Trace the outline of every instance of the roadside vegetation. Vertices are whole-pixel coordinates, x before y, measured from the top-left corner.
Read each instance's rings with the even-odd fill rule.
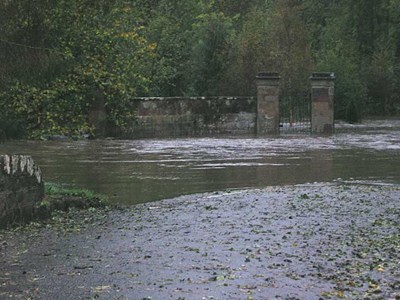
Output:
[[[98,194],[90,190],[86,189],[82,189],[62,186],[61,184],[52,183],[47,181],[45,184],[45,193],[47,197],[69,196],[74,197],[79,197],[89,200],[87,201],[97,202],[101,205],[105,205],[108,201],[108,198],[104,195]]]
[[[51,183],[45,183],[45,197],[39,204],[37,208],[37,217],[44,220],[54,216],[61,212],[79,209],[85,209],[89,211],[95,211],[98,209],[103,209],[107,207],[108,203],[108,199],[105,195],[101,195],[89,190],[85,189],[71,188],[65,187],[59,184]]]
[[[149,1],[145,0],[101,0],[97,1],[79,0],[23,0],[18,1],[0,1],[0,106],[0,141],[9,138],[37,138],[57,135],[78,136],[95,134],[90,112],[103,108],[106,112],[106,121],[109,128],[124,129],[135,114],[131,99],[136,96],[251,95],[255,93],[254,77],[259,71],[278,71],[282,76],[282,88],[285,96],[295,98],[305,93],[309,87],[308,77],[312,71],[336,72],[336,118],[358,121],[362,115],[392,115],[400,113],[400,2],[396,0],[273,0],[269,1],[253,0],[238,1],[172,0]]]

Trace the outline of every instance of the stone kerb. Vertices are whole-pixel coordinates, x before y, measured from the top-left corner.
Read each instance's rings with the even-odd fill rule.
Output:
[[[310,78],[311,82],[311,99],[312,105],[311,128],[311,132],[314,134],[320,134],[329,135],[334,133],[334,83],[335,77],[334,73],[313,73]]]
[[[16,223],[25,222],[31,220],[36,213],[37,205],[44,197],[44,186],[41,171],[30,156],[16,155],[0,155],[0,229]]]
[[[279,134],[279,107],[280,85],[280,77],[278,73],[259,73],[256,78],[257,90],[257,134]]]

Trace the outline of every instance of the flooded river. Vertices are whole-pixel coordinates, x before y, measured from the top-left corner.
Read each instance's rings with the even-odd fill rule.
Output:
[[[231,189],[317,182],[344,181],[370,181],[400,184],[400,121],[380,122],[376,121],[365,125],[352,126],[348,125],[337,126],[338,133],[331,137],[315,137],[304,135],[285,135],[275,138],[234,137],[143,140],[50,141],[38,141],[10,142],[0,145],[0,154],[30,154],[42,169],[46,181],[61,183],[70,186],[87,188],[108,195],[113,203],[132,204],[147,202],[191,193]]]

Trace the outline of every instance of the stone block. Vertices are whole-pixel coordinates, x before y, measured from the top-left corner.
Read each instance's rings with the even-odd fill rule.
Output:
[[[329,135],[334,133],[334,85],[335,75],[332,73],[315,73],[310,77],[311,83],[311,98],[312,104],[311,127],[312,133],[317,134]]]
[[[37,205],[44,197],[44,186],[40,169],[34,162],[31,156],[15,155],[2,155],[0,158],[0,229],[18,223],[29,221],[34,217]]]
[[[313,102],[328,102],[330,98],[329,95],[329,89],[325,88],[313,88],[312,91]]]
[[[279,77],[277,73],[260,73],[257,77],[257,134],[279,134],[279,100],[280,90]]]

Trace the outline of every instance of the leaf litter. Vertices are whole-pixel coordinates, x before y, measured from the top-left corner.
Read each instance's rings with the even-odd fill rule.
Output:
[[[71,210],[67,213],[59,213],[50,221],[8,231],[0,231],[0,295],[7,297],[22,297],[34,299],[55,299],[62,295],[67,299],[237,299],[263,299],[267,298],[298,299],[400,299],[400,188],[394,185],[342,184],[328,184],[275,187],[263,189],[244,190],[239,193],[209,193],[185,196],[157,202],[157,210],[153,204],[142,204],[134,207],[99,209],[92,211]]]

